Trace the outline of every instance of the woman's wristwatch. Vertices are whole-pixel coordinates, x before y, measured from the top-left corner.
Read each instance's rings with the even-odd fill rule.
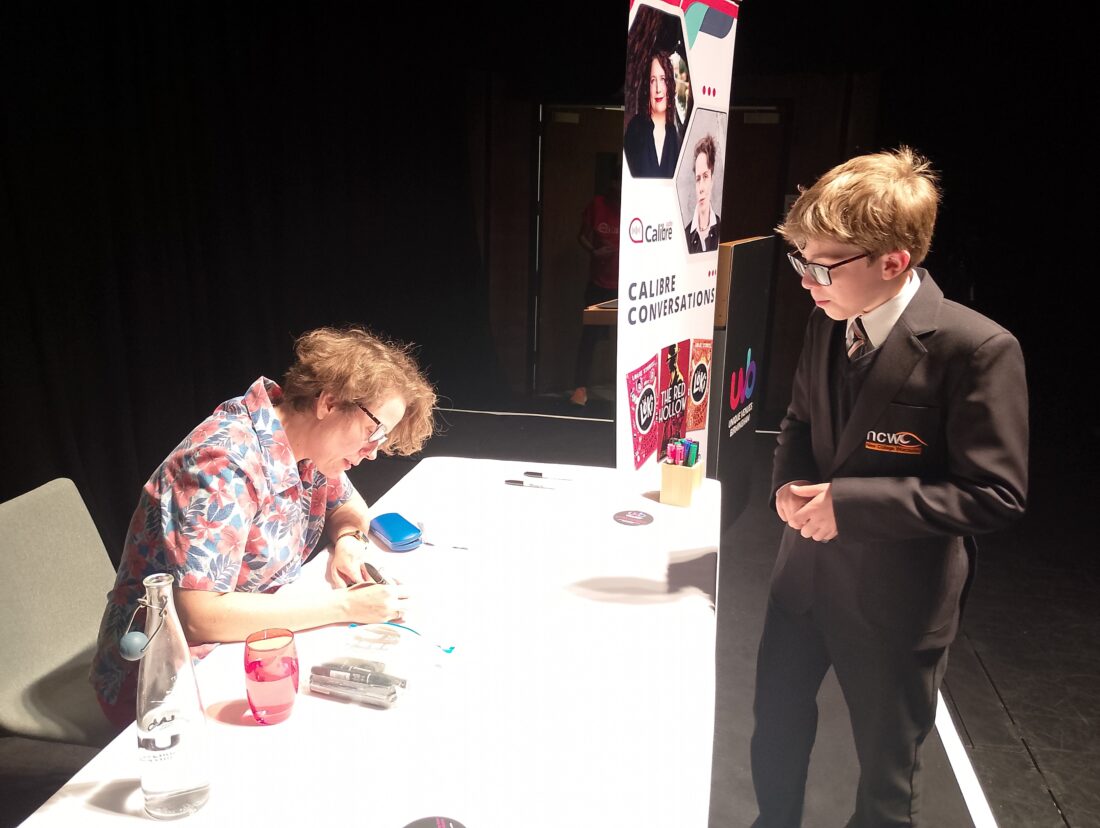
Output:
[[[361,565],[373,581],[379,585],[386,585],[388,582],[378,569],[369,562],[364,561]],[[366,544],[368,540],[367,534],[360,529],[349,529],[340,533],[335,540],[334,545],[340,540],[345,537],[354,537],[362,543]]]
[[[365,544],[368,540],[367,534],[360,529],[356,528],[357,529],[351,529],[345,530],[338,535],[334,543],[338,543],[342,538],[350,536],[354,537],[359,541]]]

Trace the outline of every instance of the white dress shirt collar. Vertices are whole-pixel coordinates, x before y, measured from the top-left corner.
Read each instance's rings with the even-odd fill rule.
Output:
[[[920,280],[913,269],[911,269],[901,290],[893,297],[867,313],[858,316],[862,321],[868,340],[867,349],[877,348],[884,342],[892,329],[919,288]],[[847,320],[845,330],[847,343],[851,344],[853,323],[857,317],[852,317]]]

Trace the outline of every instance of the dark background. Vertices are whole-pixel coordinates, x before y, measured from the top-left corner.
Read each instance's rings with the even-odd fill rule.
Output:
[[[486,99],[534,111],[540,102],[622,103],[627,3],[422,5],[199,3],[167,1],[153,4],[6,3],[0,13],[0,297],[3,501],[62,474],[74,479],[115,557],[139,488],[163,456],[221,400],[242,393],[257,375],[282,376],[295,334],[321,324],[362,323],[420,345],[422,361],[448,405],[476,408],[509,407],[517,394],[502,380],[500,349],[491,334],[487,232],[484,165],[477,161]],[[942,172],[946,198],[929,266],[949,295],[980,309],[1018,333],[1028,357],[1037,462],[1081,464],[1098,435],[1090,413],[1077,403],[1093,385],[1085,318],[1093,294],[1093,252],[1083,220],[1094,197],[1089,111],[1083,14],[993,3],[823,3],[747,0],[740,9],[733,83],[736,104],[739,78],[874,78],[878,89],[868,150],[908,143],[930,156]],[[822,135],[825,164],[797,178],[803,183],[845,157],[845,143]]]

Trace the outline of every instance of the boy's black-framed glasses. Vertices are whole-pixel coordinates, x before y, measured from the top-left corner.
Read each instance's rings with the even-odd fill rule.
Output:
[[[863,258],[870,257],[870,253],[863,253],[833,264],[829,265],[806,261],[800,251],[791,251],[786,255],[797,274],[802,278],[808,273],[819,286],[830,286],[832,281],[830,273],[833,269]]]

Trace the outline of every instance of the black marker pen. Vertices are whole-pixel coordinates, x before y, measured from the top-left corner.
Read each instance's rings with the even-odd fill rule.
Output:
[[[385,585],[388,583],[382,574],[375,566],[368,562],[362,562],[362,568],[371,579],[378,585]]]

